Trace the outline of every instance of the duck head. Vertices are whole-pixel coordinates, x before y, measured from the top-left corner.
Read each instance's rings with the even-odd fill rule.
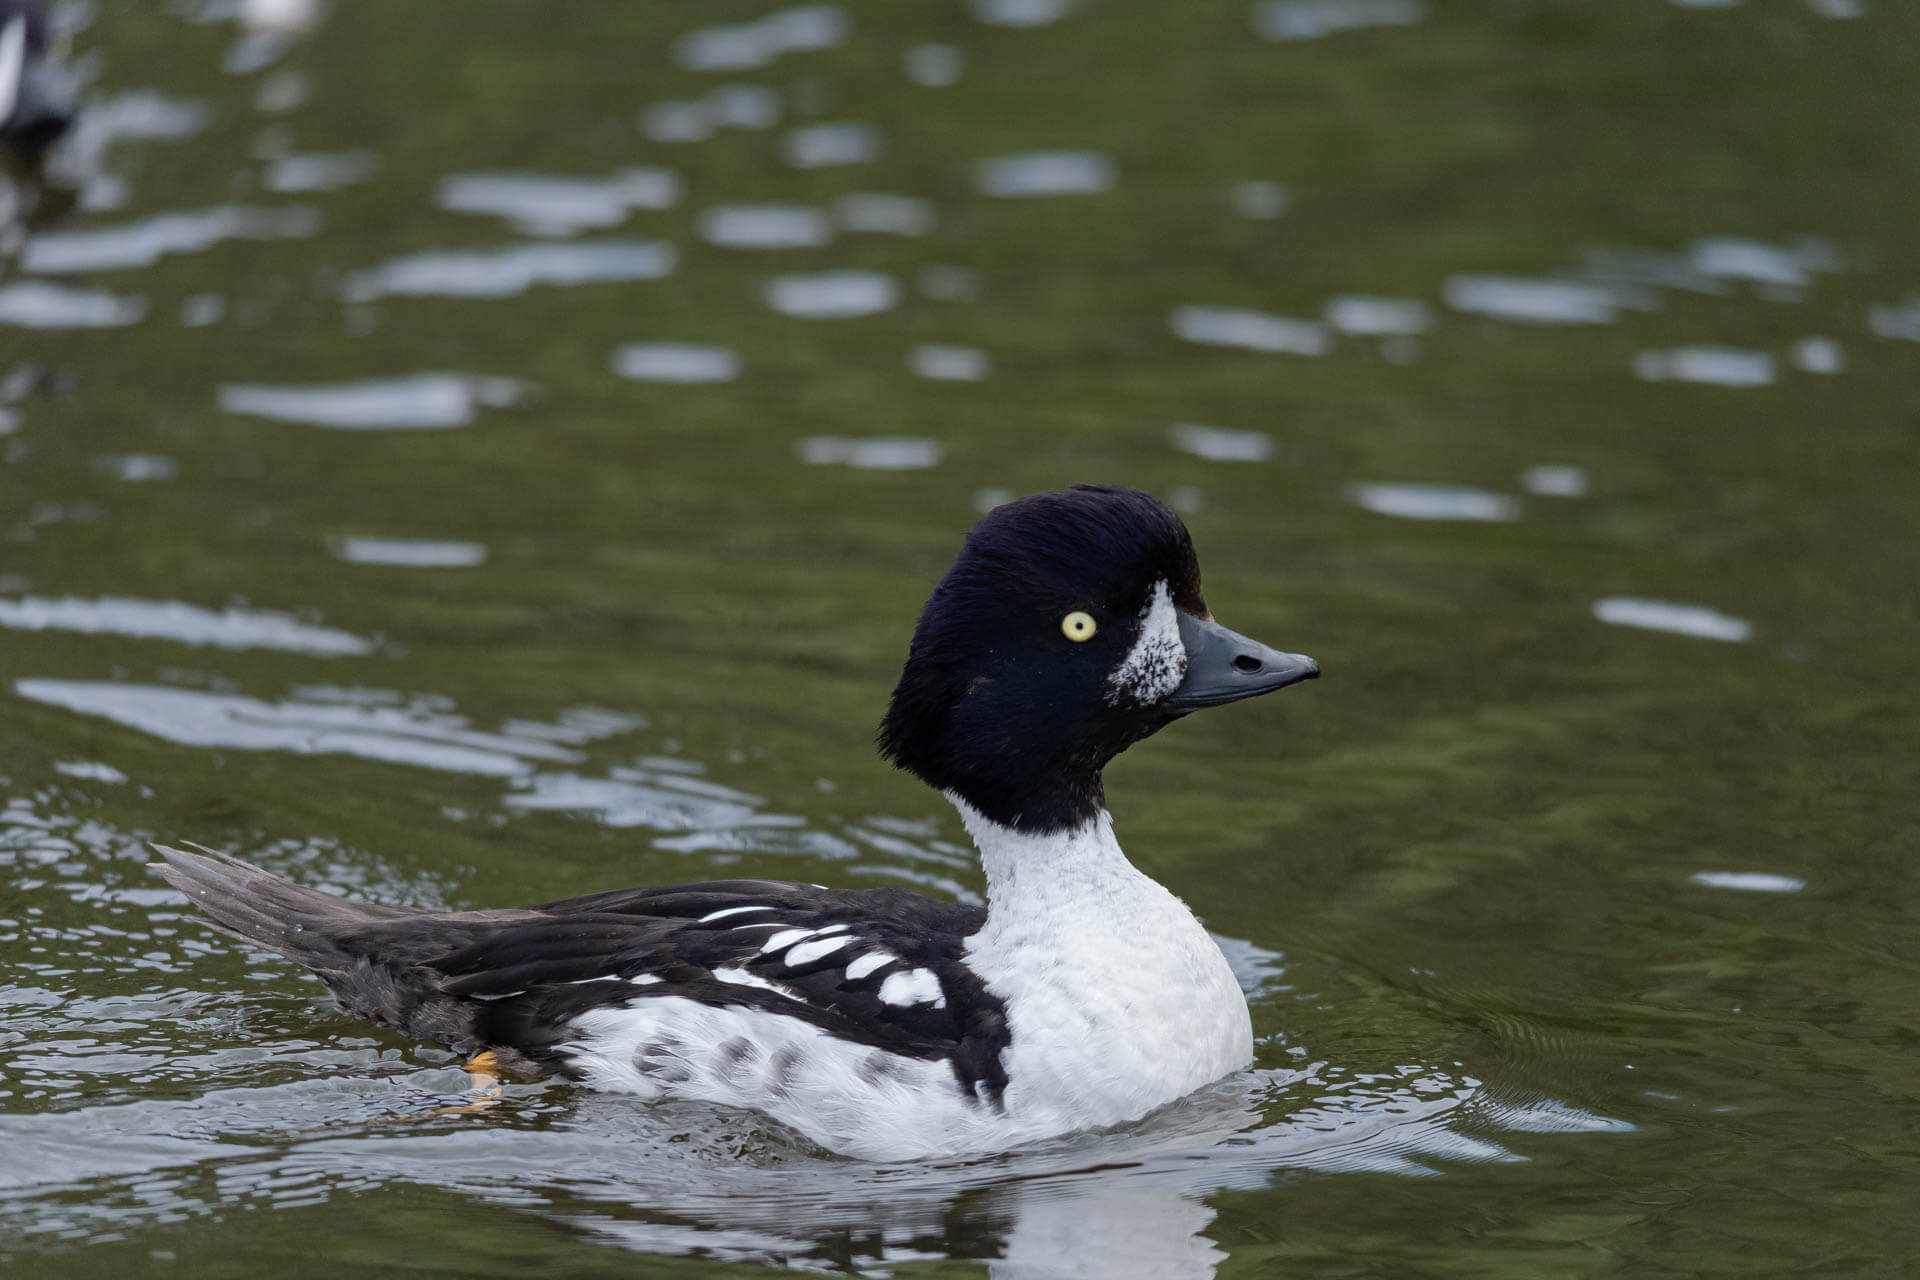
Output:
[[[1188,530],[1172,510],[1145,492],[1123,487],[1085,485],[1034,495],[995,508],[977,524],[925,607],[878,737],[882,754],[937,789],[955,795],[996,823],[1029,833],[1068,829],[1092,819],[1104,805],[1101,772],[1112,757],[1183,715],[1281,689],[1320,674],[1313,659],[1271,648],[1214,622],[1201,591],[1200,573]]]

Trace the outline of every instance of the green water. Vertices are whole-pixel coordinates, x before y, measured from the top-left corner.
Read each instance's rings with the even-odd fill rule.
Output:
[[[5,274],[146,301],[139,322],[89,330],[0,323],[0,622],[0,1260],[18,1275],[750,1274],[767,1265],[908,1275],[1897,1275],[1920,1266],[1920,877],[1916,871],[1920,400],[1920,131],[1920,12],[1888,0],[1684,8],[1663,0],[1435,0],[1424,20],[1280,43],[1255,37],[1246,4],[1087,0],[1050,25],[995,26],[958,5],[850,1],[844,29],[737,71],[686,68],[686,32],[763,18],[770,4],[340,3],[263,67],[246,71],[234,22],[108,0],[74,43],[98,58],[97,105],[138,90],[206,108],[189,137],[118,139],[92,161],[95,205],[31,238]],[[1108,792],[1128,852],[1202,915],[1243,969],[1261,1042],[1257,1069],[1134,1127],[955,1167],[872,1167],[826,1157],[757,1118],[526,1084],[475,1112],[448,1055],[344,1018],[291,967],[207,934],[143,868],[145,839],[201,840],[308,881],[381,900],[476,908],[712,874],[978,892],[956,817],[868,745],[919,605],[983,503],[1085,479],[1142,485],[1186,509],[1216,613],[1239,630],[1322,661],[1321,683],[1181,723],[1117,762]],[[669,274],[481,297],[357,297],[354,274],[423,252],[613,240],[673,245]],[[220,387],[339,384],[427,372],[519,379],[520,394],[447,430],[338,430],[221,410]],[[555,240],[435,204],[449,174],[510,171],[601,178],[635,166],[679,174],[679,198]],[[810,227],[810,248],[731,249],[702,236],[712,206],[784,203],[828,212],[850,191],[916,196],[925,235]],[[1227,306],[1309,321],[1352,295],[1426,304],[1382,313],[1400,335],[1283,329],[1319,356],[1182,341],[1174,309]],[[731,83],[770,88],[779,122],[679,143],[648,138],[638,114]],[[987,195],[976,161],[1038,150],[1105,156],[1108,188],[1025,200]],[[763,298],[770,279],[838,270],[884,273],[898,296],[866,317],[787,316]],[[610,353],[635,341],[729,348],[738,376],[704,384],[622,379]],[[1481,276],[1530,278],[1595,323],[1528,323],[1461,308]],[[936,465],[894,470],[802,461],[810,437],[905,437],[939,444]],[[857,165],[793,166],[788,131],[824,121],[876,125],[885,151]],[[268,211],[279,238],[196,239],[141,220],[232,205]],[[1618,597],[1701,607],[1721,638],[1602,622],[1595,606]],[[268,190],[275,156],[370,151],[337,191]],[[1469,519],[1406,519],[1368,483],[1460,486]],[[466,566],[361,563],[352,538],[452,540]],[[908,366],[922,343],[984,351],[984,380],[930,380]],[[965,55],[956,84],[916,85],[902,55],[931,42]],[[1235,428],[1240,461],[1183,452],[1174,424]],[[200,640],[131,635],[174,600]],[[149,262],[126,248],[136,223],[175,249]]]

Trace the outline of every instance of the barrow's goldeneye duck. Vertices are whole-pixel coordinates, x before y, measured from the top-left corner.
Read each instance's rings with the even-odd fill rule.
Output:
[[[548,1073],[646,1097],[696,1099],[760,1110],[837,1153],[892,1160],[993,1151],[1079,1129],[1125,1123],[1250,1063],[1253,1049],[1248,1006],[1221,952],[1187,907],[1124,858],[1103,805],[1102,768],[1119,752],[1185,714],[1279,689],[1319,674],[1312,659],[1271,649],[1212,621],[1188,532],[1170,508],[1132,488],[1084,486],[1009,502],[983,517],[925,607],[878,737],[882,752],[954,802],[983,859],[987,908],[931,900],[900,888],[838,889],[770,881],[721,881],[612,891],[523,909],[447,913],[360,904],[289,883],[238,860],[161,848],[160,874],[192,899],[219,929],[311,968],[350,1011],[519,1072]]]

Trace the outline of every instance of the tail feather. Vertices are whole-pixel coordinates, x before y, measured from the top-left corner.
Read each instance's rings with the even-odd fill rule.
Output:
[[[445,977],[415,962],[409,951],[428,950],[451,918],[438,913],[360,903],[286,881],[245,861],[194,845],[192,851],[152,844],[163,860],[149,865],[200,909],[209,928],[273,951],[315,972],[348,1010],[416,1036],[467,1049],[475,1042],[473,1005],[440,989]],[[380,926],[400,922],[399,937],[386,938]]]
[[[264,947],[312,968],[328,967],[350,958],[336,945],[339,935],[360,926],[411,914],[402,909],[359,903],[289,882],[247,862],[194,845],[195,853],[154,843],[152,847],[165,861],[150,864],[155,871],[199,906],[211,926],[229,935]]]

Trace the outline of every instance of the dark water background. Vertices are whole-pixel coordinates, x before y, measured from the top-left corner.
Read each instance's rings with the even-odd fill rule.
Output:
[[[1334,0],[1280,7],[1211,0],[851,0],[843,5],[340,1],[305,30],[273,30],[276,5],[104,0],[72,18],[94,105],[67,158],[83,207],[11,248],[0,296],[0,1266],[24,1276],[753,1274],[764,1265],[914,1276],[1899,1275],[1920,1267],[1920,768],[1920,470],[1920,9],[1894,0]],[[1185,509],[1222,619],[1324,663],[1322,683],[1178,725],[1117,763],[1108,789],[1128,851],[1200,912],[1244,972],[1261,1041],[1258,1069],[1130,1129],[953,1167],[874,1167],[825,1157],[754,1117],[527,1085],[474,1112],[449,1055],[343,1018],[291,967],[204,932],[145,869],[145,839],[199,839],[317,884],[388,901],[477,908],[717,873],[978,892],[957,819],[868,746],[917,608],[978,510],[1006,495],[1084,480],[1147,486]],[[574,188],[449,178],[492,173],[586,179]]]

